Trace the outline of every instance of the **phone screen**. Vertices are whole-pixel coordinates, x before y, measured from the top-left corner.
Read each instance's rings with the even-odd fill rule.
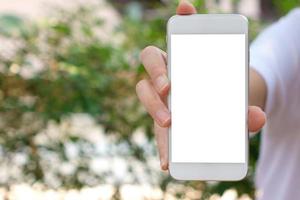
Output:
[[[246,46],[245,34],[171,34],[170,54],[171,96],[170,104],[172,117],[171,136],[171,162],[186,163],[246,163],[245,145],[246,139],[246,89],[247,85],[246,80],[247,75],[246,68]]]

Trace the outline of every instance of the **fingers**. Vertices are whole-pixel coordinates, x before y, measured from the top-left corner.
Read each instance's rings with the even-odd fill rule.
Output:
[[[181,0],[177,8],[177,11],[176,11],[178,15],[187,15],[196,14],[197,12],[195,8],[191,3],[186,0]]]
[[[165,127],[169,126],[171,121],[171,117],[169,112],[166,106],[162,101],[158,94],[156,92],[151,83],[147,80],[142,80],[137,84],[136,89],[137,95],[144,106],[148,112],[152,117],[161,127]]]
[[[167,170],[168,168],[168,162],[169,158],[168,157],[168,128],[165,128],[161,127],[156,123],[154,123],[154,130],[157,143],[159,154],[161,169],[163,170]]]
[[[262,128],[266,121],[266,116],[262,109],[256,106],[249,106],[248,115],[248,128],[250,132],[256,132],[260,130]]]
[[[166,54],[161,50],[156,47],[152,46],[149,46],[144,49],[141,53],[140,57],[143,64],[151,79],[156,91],[162,96],[166,96],[170,87],[169,79],[168,79],[167,75],[166,58]]]
[[[165,128],[161,127],[156,123],[154,123],[154,130],[158,148],[160,161],[161,169],[164,170],[168,170],[169,162],[169,155],[168,150],[169,152],[168,135],[168,128]],[[253,132],[257,132],[258,131],[262,128],[266,121],[266,117],[264,112],[259,107],[255,106],[249,106],[248,122],[249,130],[249,131]]]
[[[141,60],[143,64],[151,79],[151,84],[148,80],[143,80],[138,83],[136,88],[137,94],[142,103],[146,109],[153,118],[155,122],[154,125],[154,130],[158,148],[159,151],[161,168],[163,170],[168,170],[168,128],[163,128],[170,125],[171,118],[165,102],[170,86],[170,83],[167,74],[166,57],[167,57],[166,53],[156,47],[150,46],[144,49],[141,54]]]

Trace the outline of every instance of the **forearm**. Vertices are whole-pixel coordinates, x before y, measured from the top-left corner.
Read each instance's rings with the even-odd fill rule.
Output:
[[[258,106],[264,110],[265,108],[265,104],[267,93],[267,89],[266,84],[264,80],[254,69],[250,68],[249,75],[249,105],[253,105]]]
[[[294,98],[287,99],[287,97],[299,92],[299,88],[295,87],[299,79],[300,65],[300,41],[299,43],[300,28],[299,24],[300,18],[300,9],[296,9],[266,29],[252,42],[250,50],[250,65],[252,69],[250,72],[250,87],[249,104],[259,106],[266,111],[266,100],[269,114],[273,114],[272,110],[276,109],[278,113],[280,109],[284,110],[297,103],[300,99]]]

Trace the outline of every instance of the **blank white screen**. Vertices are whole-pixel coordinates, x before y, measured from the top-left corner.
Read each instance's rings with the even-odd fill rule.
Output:
[[[245,99],[246,95],[245,54],[245,34],[171,34],[171,41],[171,101],[172,122],[171,133],[171,162],[178,162],[207,163],[245,163],[245,139],[246,116]]]

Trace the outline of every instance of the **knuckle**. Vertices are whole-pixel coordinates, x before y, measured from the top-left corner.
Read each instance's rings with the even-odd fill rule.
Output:
[[[144,80],[140,80],[136,85],[136,92],[139,93],[144,87],[146,83],[147,85],[147,80],[143,79]]]
[[[144,56],[150,55],[148,54],[154,51],[156,51],[157,48],[155,46],[151,45],[146,47],[141,51],[140,55],[140,59],[142,60],[146,57]]]
[[[160,75],[167,74],[167,72],[164,67],[160,65],[156,65],[155,67],[154,65],[152,71],[153,69],[153,78],[155,79],[159,77]]]

